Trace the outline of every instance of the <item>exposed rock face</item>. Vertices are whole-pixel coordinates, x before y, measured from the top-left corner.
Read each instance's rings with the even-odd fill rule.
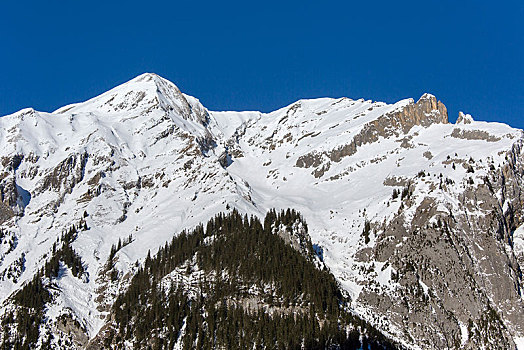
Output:
[[[298,158],[295,164],[296,167],[304,168],[315,167],[315,168],[322,164],[323,155],[313,152],[311,152]]]
[[[484,140],[488,142],[495,142],[501,140],[498,137],[491,135],[487,132],[482,130],[470,130],[454,129],[450,136],[452,137],[465,139],[472,140]]]
[[[4,179],[2,184],[0,184],[0,199],[5,206],[10,207],[15,207],[17,204],[19,196],[16,188],[16,184],[14,178],[10,176]]]
[[[514,349],[513,332],[523,332],[522,272],[514,254],[507,249],[515,230],[523,221],[522,165],[524,160],[519,143],[506,156],[513,160],[488,176],[481,182],[468,186],[460,198],[462,211],[445,211],[434,199],[426,198],[420,202],[407,199],[404,206],[388,224],[375,227],[379,234],[368,262],[376,261],[392,267],[391,278],[396,284],[387,287],[386,293],[370,284],[370,288],[365,288],[359,298],[390,322],[389,327],[408,329],[406,336],[424,348],[460,348],[477,349],[479,344],[484,344],[493,349]],[[406,216],[406,210],[415,209],[412,222]],[[469,214],[476,211],[476,215]]]
[[[63,315],[57,322],[56,326],[57,330],[61,332],[68,337],[75,347],[84,348],[87,343],[89,339],[86,334],[86,330],[82,328],[78,321],[74,320],[71,316],[67,315]]]
[[[76,184],[83,180],[88,154],[84,153],[82,154],[74,154],[70,155],[56,166],[51,173],[44,177],[40,187],[40,191],[52,190],[57,192],[62,191],[68,193],[70,193]]]
[[[410,131],[413,126],[420,125],[426,127],[435,123],[448,124],[447,108],[431,94],[425,94],[415,103],[410,103],[399,110],[378,118],[371,123],[367,124],[360,136],[362,140],[369,142],[377,140],[379,136],[386,137],[401,130],[405,135]]]
[[[437,100],[435,96],[428,94],[424,94],[415,104],[412,100],[407,104],[398,110],[385,114],[366,124],[358,134],[354,136],[351,142],[323,154],[325,157],[334,162],[339,162],[342,158],[353,155],[357,152],[357,148],[367,144],[375,142],[382,138],[387,138],[393,135],[397,136],[401,133],[406,134],[416,125],[427,127],[435,123],[439,123],[448,124],[447,110],[443,103]],[[321,159],[324,158],[317,154],[311,153],[297,159],[296,167],[317,167],[322,163]]]
[[[464,112],[459,112],[459,115],[457,119],[456,124],[470,124],[474,121],[471,115],[467,114],[462,113]]]
[[[183,116],[187,119],[195,121],[203,125],[207,124],[209,120],[209,115],[206,109],[202,107],[199,103],[195,103],[196,99],[190,96],[184,94],[172,83],[163,79],[155,74],[149,73],[141,75],[137,78],[137,82],[151,82],[156,84],[159,94],[159,102],[166,110],[174,112],[174,114]],[[193,100],[193,103],[192,103],[188,100]]]
[[[0,202],[0,223],[2,223],[10,219],[15,215],[12,208],[6,205],[2,202],[1,204]]]
[[[305,256],[309,255],[312,248],[311,240],[307,232],[307,228],[303,224],[302,222],[298,221],[289,228],[283,227],[275,227],[274,230],[276,234],[282,238],[285,242]]]
[[[0,224],[10,219],[16,215],[23,215],[23,211],[26,203],[23,198],[24,190],[16,184],[16,172],[25,156],[16,153],[13,157],[3,157],[2,160],[3,171],[0,175]]]

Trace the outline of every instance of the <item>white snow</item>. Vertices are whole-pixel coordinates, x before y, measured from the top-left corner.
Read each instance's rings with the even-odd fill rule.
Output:
[[[467,342],[469,338],[468,330],[466,325],[459,321],[459,323],[461,334],[461,346],[464,346]]]
[[[524,348],[524,336],[520,337],[513,338],[515,343],[517,348],[517,350],[523,350]]]
[[[518,257],[524,257],[524,225],[523,225],[521,226],[520,226],[514,231],[513,236],[513,242],[515,255]]]

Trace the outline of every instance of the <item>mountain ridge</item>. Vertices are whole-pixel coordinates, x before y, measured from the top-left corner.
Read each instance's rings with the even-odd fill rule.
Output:
[[[154,252],[184,228],[191,228],[232,207],[243,213],[263,217],[270,208],[293,208],[301,212],[309,223],[311,240],[324,250],[324,261],[351,299],[354,310],[379,329],[414,348],[453,348],[456,338],[460,346],[493,345],[494,339],[503,339],[507,346],[524,335],[524,326],[514,312],[522,309],[521,248],[513,233],[521,224],[522,131],[502,124],[479,122],[465,116],[455,124],[449,123],[445,106],[431,94],[425,94],[416,102],[411,98],[392,104],[344,98],[301,100],[271,112],[209,112],[197,99],[181,93],[175,85],[149,72],[87,101],[59,108],[54,114],[26,109],[0,118],[1,201],[0,206],[2,237],[0,248],[0,302],[4,302],[43,265],[57,237],[84,219],[89,229],[80,232],[72,245],[86,266],[89,281],[85,282],[67,273],[55,282],[61,293],[47,311],[52,322],[68,306],[91,338],[104,326],[107,311],[97,311],[100,284],[96,281],[114,244],[133,235],[133,241],[119,251],[115,267],[122,276],[133,271],[135,262],[145,260],[148,250]],[[461,286],[442,277],[434,282],[417,268],[422,266],[438,275],[453,263],[463,267],[472,276],[471,285]],[[494,325],[505,337],[490,336],[481,326],[483,314],[469,310],[493,308],[504,326]],[[442,259],[425,250],[422,261],[416,255],[428,245],[447,257]],[[427,307],[438,311],[440,325],[436,328]],[[500,283],[510,290],[503,293],[490,286]],[[452,292],[464,307],[445,296]],[[457,296],[461,293],[475,295],[471,300]],[[405,304],[397,294],[409,293]],[[78,289],[85,290],[79,298],[75,293]],[[467,330],[468,317],[474,326]],[[126,288],[124,282],[115,289]],[[480,228],[475,221],[486,224]]]

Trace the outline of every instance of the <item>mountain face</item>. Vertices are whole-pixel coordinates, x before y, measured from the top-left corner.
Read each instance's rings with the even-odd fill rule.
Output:
[[[211,293],[220,271],[231,271],[231,264],[224,268],[228,251],[215,244],[220,226],[202,233],[203,245],[160,272],[151,270],[151,261],[165,262],[164,245],[180,237],[183,230],[195,230],[219,213],[246,215],[264,219],[270,209],[294,208],[307,223],[306,240],[282,233],[280,238],[319,270],[332,276],[339,291],[341,311],[369,326],[346,328],[370,336],[368,329],[377,329],[392,346],[414,349],[505,349],[524,348],[524,304],[522,267],[524,263],[523,173],[523,132],[503,124],[480,122],[462,113],[455,124],[449,123],[445,106],[430,94],[392,104],[344,98],[304,100],[270,113],[209,111],[196,99],[181,92],[174,84],[154,74],[144,74],[93,99],[45,113],[27,109],[0,118],[0,278],[1,323],[0,343],[5,346],[31,339],[30,347],[83,348],[117,347],[130,348],[159,344],[137,343],[140,333],[136,315],[122,316],[123,300],[133,300],[128,293],[143,275],[151,283],[139,301],[149,300],[152,306],[153,286],[178,285],[173,295],[174,310],[186,310],[169,323],[183,334],[194,334],[169,343],[181,348],[194,346],[211,323],[205,316],[204,327],[184,333],[191,321],[222,305],[249,324],[254,316],[302,314],[316,303],[306,295],[287,294],[286,313],[270,311],[284,306],[268,299],[268,293],[245,293],[260,280],[259,289],[281,279],[264,279],[251,274],[222,294]],[[212,266],[202,258],[208,248],[225,255]],[[334,315],[319,309],[315,317],[320,325]],[[199,293],[195,293],[196,278],[206,278]],[[168,321],[155,319],[151,324],[162,335],[158,325]],[[258,346],[275,347],[261,340]]]

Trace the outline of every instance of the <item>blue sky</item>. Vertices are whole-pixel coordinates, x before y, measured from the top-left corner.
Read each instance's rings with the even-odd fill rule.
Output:
[[[183,91],[200,99],[211,110],[274,110],[301,98],[346,96],[392,102],[408,97],[418,98],[425,92],[431,92],[446,104],[452,121],[460,109],[480,120],[499,121],[524,129],[524,5],[522,1],[421,1],[265,1],[261,2],[147,1],[10,1],[3,4],[0,13],[0,116],[27,107],[49,112],[63,105],[88,99],[144,72],[154,72],[174,82]]]

